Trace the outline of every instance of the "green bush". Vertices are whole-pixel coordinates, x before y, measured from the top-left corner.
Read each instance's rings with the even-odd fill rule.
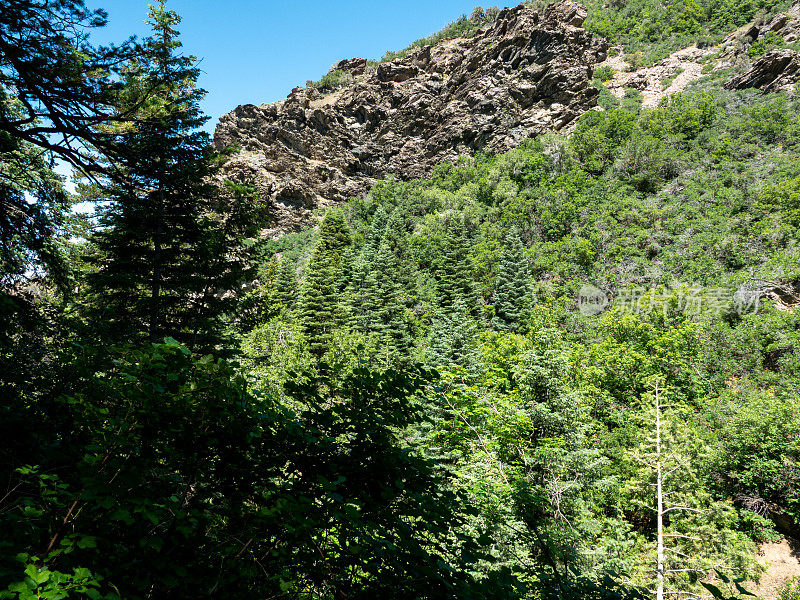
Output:
[[[785,43],[782,37],[777,34],[773,31],[769,31],[764,36],[753,43],[748,50],[748,55],[752,58],[756,58],[762,56],[772,49],[784,47]]]
[[[600,81],[605,82],[611,80],[615,74],[615,70],[610,66],[606,65],[601,67],[600,67],[594,71],[594,77],[598,78]]]
[[[312,81],[307,82],[307,87],[312,87],[317,88],[323,91],[333,91],[349,85],[353,82],[354,78],[351,72],[338,69],[329,72],[316,82]]]
[[[800,577],[795,577],[786,583],[779,589],[778,600],[800,600]]]
[[[773,522],[766,518],[752,511],[742,509],[739,512],[739,518],[742,529],[748,533],[754,541],[758,543],[769,542],[779,542],[785,538],[776,530]]]

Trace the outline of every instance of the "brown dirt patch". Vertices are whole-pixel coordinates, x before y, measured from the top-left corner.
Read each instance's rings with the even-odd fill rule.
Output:
[[[775,600],[780,587],[786,582],[794,577],[800,577],[800,554],[797,550],[797,545],[794,551],[788,541],[784,540],[778,543],[765,543],[760,545],[757,559],[767,567],[767,571],[763,574],[759,583],[754,592],[761,598],[765,600]]]

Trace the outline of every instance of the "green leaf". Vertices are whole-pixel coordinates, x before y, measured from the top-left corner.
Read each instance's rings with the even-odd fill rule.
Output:
[[[37,586],[45,583],[49,580],[50,576],[50,572],[45,569],[40,571],[36,565],[32,564],[28,564],[25,569],[26,574]]]
[[[90,548],[96,548],[97,546],[96,539],[91,536],[82,536],[77,542],[78,547],[83,549]]]

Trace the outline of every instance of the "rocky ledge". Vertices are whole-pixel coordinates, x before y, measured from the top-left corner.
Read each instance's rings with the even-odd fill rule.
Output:
[[[568,1],[548,6],[541,14],[523,5],[502,10],[496,20],[472,37],[445,40],[433,46],[416,49],[393,61],[371,65],[364,59],[346,59],[331,68],[346,72],[353,82],[344,88],[324,95],[316,88],[295,88],[285,101],[267,105],[242,105],[221,118],[213,137],[217,150],[234,145],[237,149],[224,168],[227,178],[254,181],[271,210],[273,228],[265,233],[273,236],[305,226],[311,210],[365,194],[376,179],[391,174],[403,179],[427,176],[435,165],[478,150],[501,152],[512,148],[532,135],[563,128],[596,104],[597,91],[590,84],[593,65],[605,58],[607,45],[581,28],[587,13],[582,6]]]
[[[774,92],[791,89],[792,85],[800,79],[800,53],[790,49],[776,49],[755,60],[747,71],[733,78],[724,86],[728,89],[740,89],[754,87],[767,92]]]

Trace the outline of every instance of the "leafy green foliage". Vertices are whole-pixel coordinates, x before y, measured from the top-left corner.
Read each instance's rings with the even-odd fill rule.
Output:
[[[406,48],[397,52],[387,51],[380,62],[401,58],[411,50],[421,47],[433,45],[443,40],[461,37],[471,38],[482,28],[492,23],[500,12],[496,6],[485,9],[477,5],[469,17],[462,15],[454,21],[446,25],[439,31],[429,36],[418,39]]]
[[[762,56],[772,49],[780,48],[785,45],[784,39],[773,31],[768,31],[765,35],[753,43],[747,51],[748,55],[752,58],[756,58]]]
[[[0,31],[31,35],[28,59],[42,53],[54,76],[97,94],[97,105],[79,104],[102,123],[90,132],[71,125],[56,133],[80,138],[104,157],[72,156],[103,177],[83,190],[86,198],[110,199],[104,228],[79,248],[66,241],[73,230],[61,184],[21,119],[32,89],[13,85],[14,69],[3,63],[0,150],[11,181],[0,190],[24,218],[1,222],[4,244],[0,305],[0,466],[8,481],[0,497],[0,598],[182,598],[644,598],[652,588],[655,538],[652,455],[653,384],[666,395],[661,434],[675,468],[664,479],[677,510],[668,512],[670,586],[680,594],[744,597],[759,571],[753,545],[795,532],[800,517],[798,245],[798,101],[790,95],[718,90],[719,73],[649,109],[634,89],[615,99],[603,84],[613,72],[595,73],[601,108],[580,117],[572,135],[545,134],[499,156],[481,152],[438,167],[424,180],[379,180],[368,195],[326,212],[318,228],[272,240],[250,240],[260,223],[251,192],[240,181],[211,186],[216,163],[200,126],[195,63],[178,54],[177,17],[160,3],[152,14],[158,36],[105,54],[80,43],[92,75],[72,60],[74,46],[53,47],[53,29],[34,32],[0,17]],[[591,6],[588,26],[626,45],[632,64],[647,64],[679,44],[707,43],[767,4],[728,2],[661,4],[639,0],[624,6]],[[454,35],[472,35],[497,13],[478,10],[416,46]],[[49,26],[93,18],[79,2],[54,3]],[[78,281],[93,280],[95,294],[64,295],[68,262]],[[604,301],[587,313],[576,297],[590,297]],[[348,78],[334,71],[322,85],[332,89]],[[131,346],[99,347],[97,341],[131,341]],[[32,269],[41,286],[21,280]]]
[[[339,69],[333,70],[324,75],[319,81],[307,81],[307,87],[312,88],[316,88],[324,92],[330,92],[350,85],[354,80],[352,73]]]
[[[627,54],[639,53],[638,66],[649,66],[676,50],[696,43],[711,45],[719,42],[725,35],[749,22],[760,12],[769,14],[786,8],[789,4],[780,0],[677,0],[667,1],[637,0],[632,2],[616,3],[587,2],[589,13],[585,26],[591,32],[609,39],[613,43],[622,43]]]
[[[600,80],[601,82],[605,82],[610,80],[614,77],[615,73],[614,69],[607,65],[606,65],[594,70],[593,76]]]

